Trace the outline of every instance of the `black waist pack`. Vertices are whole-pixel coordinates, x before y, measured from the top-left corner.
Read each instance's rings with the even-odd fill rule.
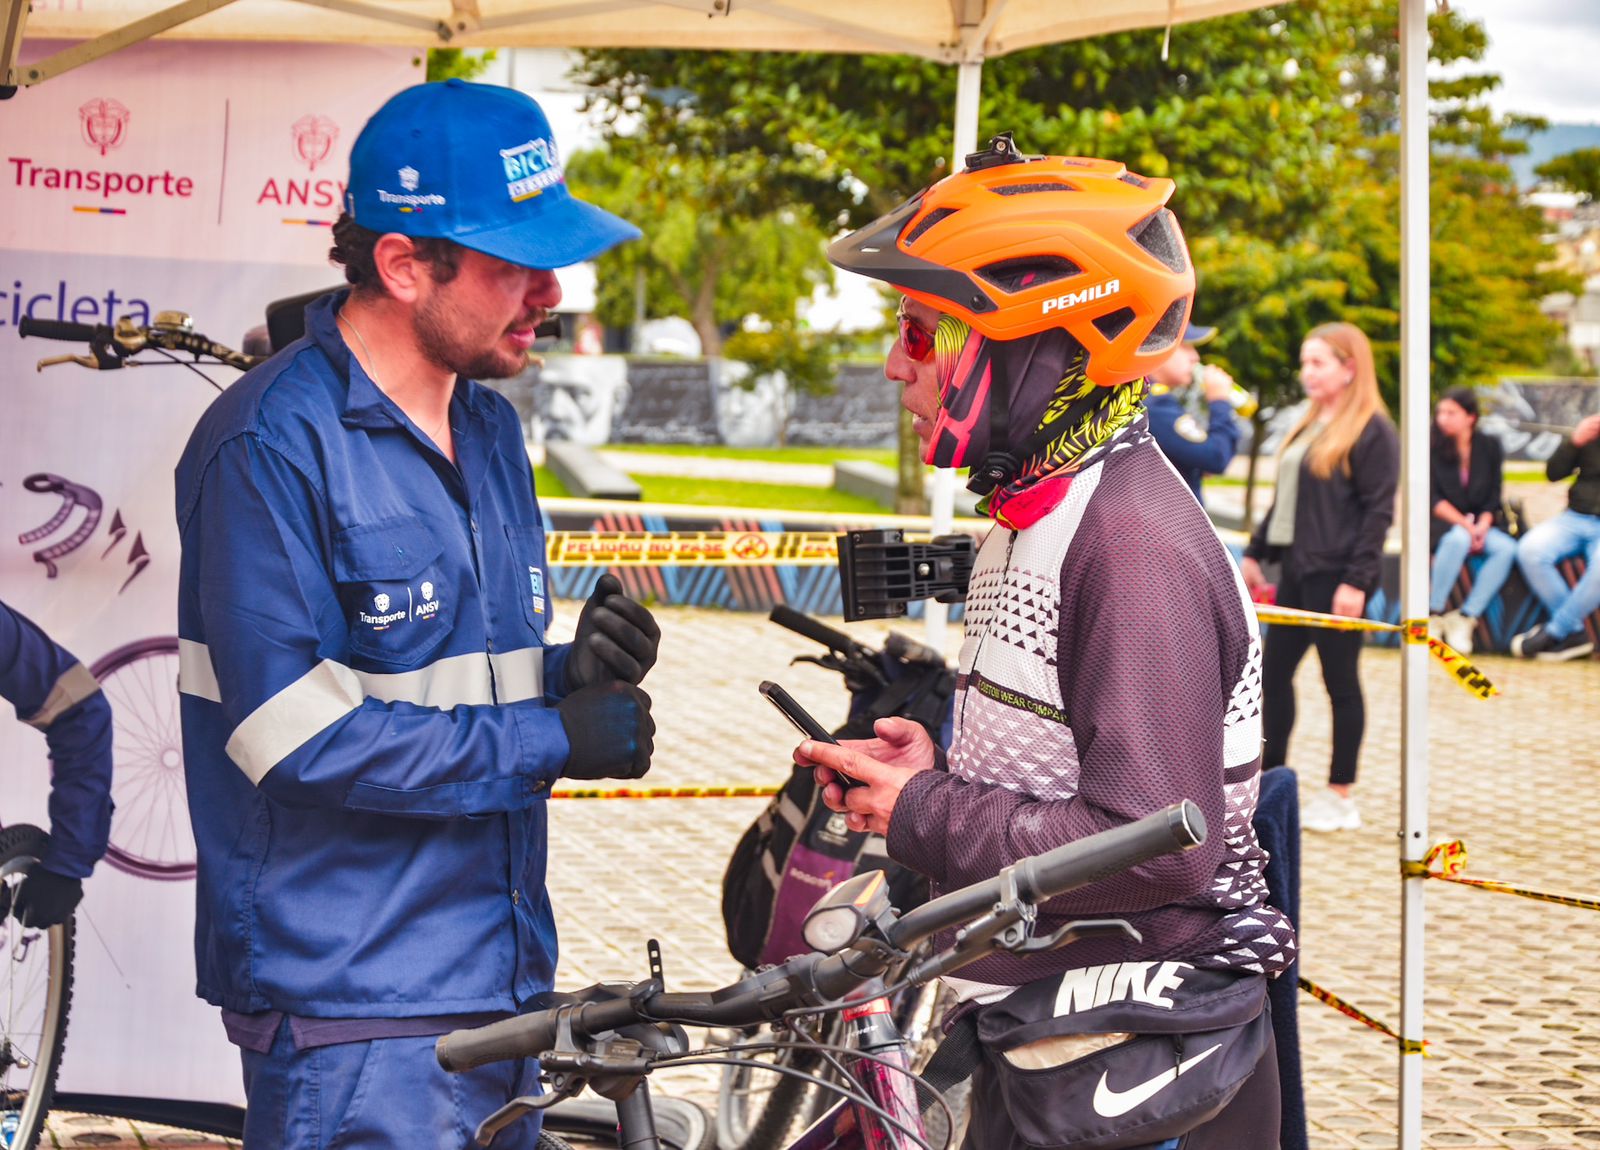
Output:
[[[1236,1095],[1266,1051],[1272,1035],[1264,975],[1201,969],[1183,962],[1119,962],[1073,970],[1032,983],[978,1011],[977,1028],[988,1076],[998,1097],[973,1098],[973,1106],[1003,1106],[1022,1144],[1037,1149],[1110,1150],[1144,1146],[1181,1136],[1215,1117]]]

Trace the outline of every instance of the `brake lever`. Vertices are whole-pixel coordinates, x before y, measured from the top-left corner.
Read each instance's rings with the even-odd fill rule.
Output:
[[[484,1147],[489,1146],[500,1131],[530,1113],[543,1110],[580,1093],[584,1082],[580,1079],[561,1081],[566,1076],[552,1076],[550,1091],[542,1095],[519,1096],[504,1104],[477,1126],[474,1135],[475,1144]]]
[[[109,363],[102,363],[98,359],[80,355],[63,355],[61,356],[44,358],[36,362],[36,371],[41,372],[48,367],[71,363],[95,370],[103,370],[121,368],[122,361],[113,357]]]
[[[1141,933],[1128,922],[1121,919],[1072,920],[1049,935],[1039,938],[1030,938],[1021,944],[1007,948],[1017,954],[1031,954],[1060,948],[1085,938],[1121,936],[1132,942],[1143,942]]]

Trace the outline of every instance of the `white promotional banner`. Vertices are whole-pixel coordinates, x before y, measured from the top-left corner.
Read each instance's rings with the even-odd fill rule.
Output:
[[[340,282],[326,259],[330,225],[338,214],[350,146],[365,120],[389,95],[422,79],[420,53],[392,47],[193,43],[138,45],[0,103],[0,521],[0,598],[33,619],[97,673],[115,710],[114,814],[110,852],[89,881],[79,914],[75,985],[60,1090],[233,1104],[243,1102],[238,1056],[225,1040],[217,1011],[194,997],[194,849],[183,782],[176,690],[176,587],[179,567],[172,472],[192,425],[218,391],[175,363],[98,373],[72,364],[36,371],[36,360],[88,349],[17,335],[22,316],[93,324],[130,316],[142,324],[161,309],[188,312],[198,331],[235,348],[272,300]],[[49,769],[43,737],[0,710],[0,824],[47,824]],[[216,366],[203,369],[224,388],[238,373]],[[61,45],[28,45],[43,55]]]

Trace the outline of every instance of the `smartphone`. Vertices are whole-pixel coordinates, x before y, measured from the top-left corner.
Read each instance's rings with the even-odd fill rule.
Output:
[[[837,745],[837,740],[782,687],[772,681],[761,681],[758,689],[789,721],[805,738]],[[835,772],[836,778],[845,787],[864,785],[861,781],[841,772]]]

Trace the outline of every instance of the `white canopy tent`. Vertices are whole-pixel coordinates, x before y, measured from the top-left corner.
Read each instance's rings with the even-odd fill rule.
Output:
[[[905,53],[952,64],[960,68],[952,153],[956,167],[977,145],[978,100],[983,60],[1043,44],[1140,27],[1167,27],[1266,6],[1273,0],[855,0],[846,6],[829,0],[177,0],[97,0],[91,5],[32,8],[31,0],[0,0],[0,86],[31,86],[151,36],[197,39],[387,43],[429,47],[648,47],[717,50],[799,50],[856,53]],[[1402,307],[1403,541],[1402,618],[1427,618],[1429,362],[1429,206],[1426,0],[1399,0],[1401,63]],[[1399,1126],[1402,1150],[1421,1148],[1423,1000],[1423,878],[1404,878]],[[1427,846],[1427,648],[1410,642],[1403,649],[1401,862],[1420,862]],[[946,470],[935,487],[934,531],[947,530],[950,522],[955,477]],[[19,67],[23,38],[78,41],[72,46]],[[930,614],[930,639],[942,641],[943,607]]]

